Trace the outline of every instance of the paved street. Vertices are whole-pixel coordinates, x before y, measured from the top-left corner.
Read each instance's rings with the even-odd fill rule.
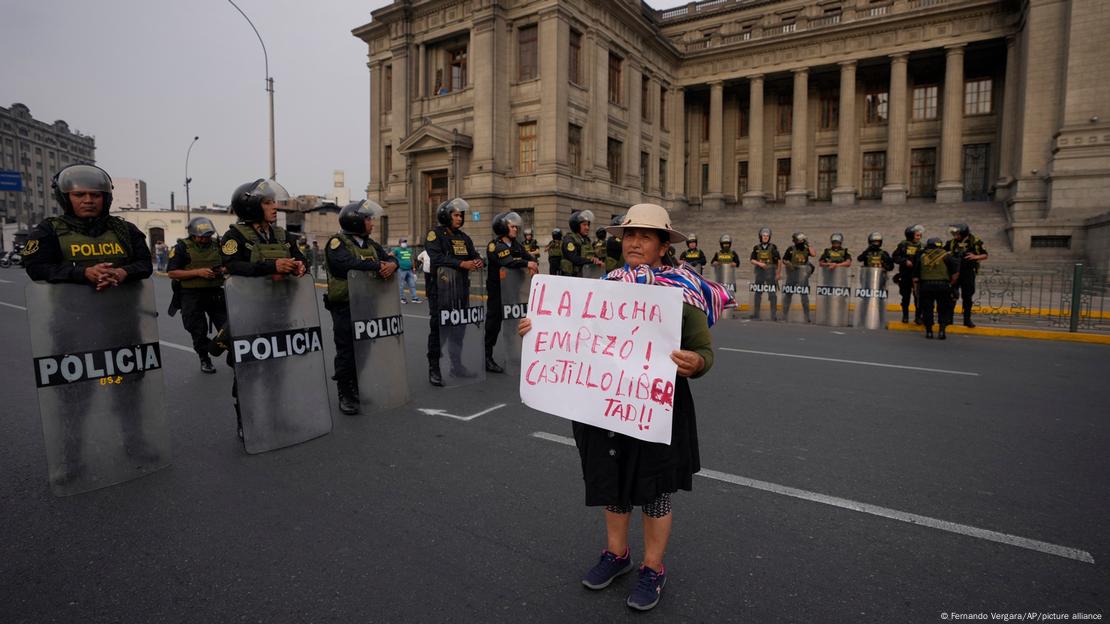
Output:
[[[562,622],[648,620],[694,622],[938,622],[948,613],[1100,613],[1110,619],[1110,426],[1104,397],[1110,348],[1092,345],[955,336],[941,343],[917,335],[728,320],[715,327],[716,367],[693,384],[704,469],[692,492],[676,494],[674,533],[666,560],[669,579],[659,608],[643,616],[623,606],[634,574],[597,593],[583,589],[578,580],[604,547],[602,513],[584,506],[579,464],[567,421],[522,407],[515,377],[496,376],[480,386],[443,390],[427,385],[423,352],[427,328],[424,306],[405,305],[407,360],[414,400],[404,408],[352,417],[339,415],[332,386],[333,434],[295,447],[257,456],[244,456],[235,437],[230,373],[220,360],[218,375],[202,376],[190,348],[179,318],[159,317],[174,465],[150,477],[62,500],[49,493],[23,304],[24,273],[0,270],[0,364],[6,369],[0,479],[0,622]],[[422,407],[465,417],[503,403],[503,407],[466,421],[418,411]],[[169,298],[169,281],[155,277],[162,311]],[[322,313],[331,368],[330,318]]]

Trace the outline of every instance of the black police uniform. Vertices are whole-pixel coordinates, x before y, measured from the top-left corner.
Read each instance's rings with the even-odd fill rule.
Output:
[[[347,276],[350,270],[378,273],[383,263],[391,262],[397,264],[396,258],[388,253],[381,245],[369,237],[340,232],[330,238],[325,249],[325,260],[328,273],[328,290],[325,296],[325,307],[331,315],[333,322],[333,335],[336,352],[334,360],[334,378],[340,386],[341,391],[357,398],[357,373],[354,355],[354,333],[351,317]]]
[[[699,274],[704,271],[704,267],[707,263],[706,256],[700,248],[691,249],[687,248],[681,255],[680,257],[682,261],[695,267]]]
[[[469,306],[469,272],[460,267],[461,261],[480,260],[480,256],[474,247],[471,238],[461,230],[452,231],[448,226],[438,225],[427,234],[425,244],[431,263],[431,276],[434,281],[427,293],[430,314],[427,356],[431,366],[438,367],[441,356],[439,313],[441,309],[465,308]],[[462,344],[465,327],[442,327],[444,340],[448,343],[448,353],[452,366],[457,369],[462,369]],[[456,290],[448,294],[449,300],[440,300],[439,267],[458,273],[455,277]]]
[[[866,268],[880,268],[886,271],[891,271],[894,267],[894,263],[889,253],[879,247],[869,246],[866,250],[859,255],[856,259]]]
[[[927,336],[931,336],[934,319],[934,304],[937,309],[941,331],[952,323],[955,304],[951,282],[951,277],[961,270],[960,260],[953,254],[944,249],[934,247],[920,250],[914,260],[914,277],[918,280],[920,301],[922,313],[921,317],[927,332]]]
[[[588,238],[575,232],[571,232],[563,235],[562,252],[561,274],[571,276],[582,277],[582,266],[592,264],[593,254],[593,248]]]
[[[783,303],[783,313],[788,317],[794,293],[790,287],[800,290],[799,294],[805,323],[810,323],[810,313],[808,289],[808,280],[813,268],[810,262],[810,248],[808,243],[802,243],[801,247],[795,244],[788,247],[782,259],[790,266],[796,268],[799,272],[795,274],[795,281],[788,275],[786,284],[784,284]]]
[[[730,263],[739,268],[739,255],[733,251],[730,246],[729,250],[722,249],[716,252],[712,258],[711,262],[719,264],[728,264]]]
[[[921,318],[919,296],[913,284],[913,277],[916,272],[916,257],[919,251],[925,246],[921,243],[910,240],[903,240],[898,244],[891,258],[898,268],[898,273],[894,279],[898,284],[901,297],[902,318],[903,322],[908,321],[909,304],[912,296],[915,309],[914,316],[914,323],[919,322]],[[905,267],[907,261],[914,263],[914,267]]]
[[[514,240],[507,244],[501,238],[488,243],[486,264],[487,274],[486,284],[487,292],[487,310],[485,332],[485,354],[488,359],[492,356],[492,351],[500,333],[503,319],[503,310],[501,297],[500,272],[502,268],[511,269],[524,268],[536,259],[521,244]]]
[[[208,361],[209,342],[209,326],[219,329],[227,323],[226,303],[223,290],[222,260],[219,245],[214,240],[205,245],[190,239],[179,239],[170,252],[167,269],[169,271],[211,268],[218,274],[215,279],[193,278],[174,280],[175,297],[179,299],[183,325],[192,337],[194,349],[202,361]]]
[[[754,273],[754,284],[759,285],[777,286],[776,273],[781,257],[776,245],[772,243],[760,243],[754,246],[749,259],[766,263],[767,267],[762,269],[753,265]],[[761,302],[763,293],[756,291],[754,298],[752,318],[756,319],[760,317]],[[768,295],[773,320],[777,320],[777,295],[776,291],[770,291]]]
[[[839,249],[831,247],[825,248],[819,258],[819,262],[827,262],[833,264],[838,264],[846,261],[850,261],[851,255],[848,249],[842,246]]]
[[[561,275],[562,246],[562,241],[557,239],[552,239],[546,246],[549,258],[549,273],[552,275]]]
[[[976,279],[980,265],[979,261],[964,260],[966,255],[982,255],[988,253],[981,239],[970,233],[961,240],[951,239],[945,245],[945,250],[950,252],[960,261],[959,278],[958,285],[965,325],[974,326],[971,319],[971,312],[973,304],[973,298],[976,291]]]
[[[523,248],[531,255],[538,260],[540,249],[538,242],[533,238],[533,239],[525,241],[521,243]]]
[[[605,267],[606,273],[624,266],[625,262],[623,256],[622,240],[620,236],[613,235],[609,235],[606,240],[606,246]]]

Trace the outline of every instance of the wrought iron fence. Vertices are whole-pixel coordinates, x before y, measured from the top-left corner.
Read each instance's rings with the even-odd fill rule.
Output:
[[[977,319],[994,323],[1070,329],[1110,330],[1110,309],[1107,298],[1107,276],[1082,265],[1067,265],[1058,267],[1039,269],[1000,268],[984,269],[978,275],[973,311]]]

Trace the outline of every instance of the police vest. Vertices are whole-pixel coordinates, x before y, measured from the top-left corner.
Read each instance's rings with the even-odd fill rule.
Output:
[[[966,253],[970,253],[975,254],[980,251],[981,244],[981,240],[970,234],[961,241],[952,238],[948,243],[946,248],[961,259],[962,265],[977,273],[979,266],[979,261],[963,260],[962,256]]]
[[[758,245],[753,248],[757,261],[769,264],[773,264],[773,252],[771,247],[769,245],[765,250]]]
[[[947,251],[933,248],[926,251],[922,254],[921,280],[927,282],[945,282],[949,281],[949,275],[947,267],[944,261],[945,257],[949,255]]]
[[[717,253],[717,261],[722,264],[727,263],[734,263],[736,259],[735,253],[730,250],[723,250],[723,249]]]
[[[827,248],[824,253],[827,262],[837,263],[844,262],[847,258],[847,250],[844,248],[837,249]]]
[[[799,249],[793,246],[787,251],[787,259],[792,265],[799,266],[805,265],[808,261],[809,256],[808,253],[808,249]]]
[[[539,246],[537,242],[533,239],[534,240],[524,242],[523,245],[524,249],[531,255],[535,256],[539,250]]]
[[[921,249],[921,245],[913,242],[902,242],[904,256],[911,260],[916,256]],[[904,265],[901,265],[901,269],[908,270]]]
[[[695,249],[691,250],[689,249],[682,254],[682,260],[688,263],[693,263],[701,260],[701,254],[699,250]]]
[[[571,233],[566,238],[566,244],[568,251],[573,251],[578,250],[580,257],[587,259],[591,259],[595,257],[594,251],[592,245],[583,237],[579,234],[575,233]],[[581,267],[575,265],[569,260],[564,258],[561,262],[561,272],[566,275],[581,275]]]
[[[251,251],[250,262],[257,263],[267,260],[273,260],[292,257],[287,241],[287,236],[285,230],[276,226],[271,226],[273,237],[276,242],[270,243],[264,243],[258,233],[251,225],[237,223],[232,226],[244,237]]]
[[[327,296],[330,303],[344,303],[349,302],[349,289],[347,279],[335,276],[329,269],[327,282],[328,286]],[[351,254],[361,261],[377,261],[378,257],[374,246],[368,242],[366,248],[360,248],[346,233],[337,233],[333,239],[341,242]],[[329,241],[329,249],[338,247]]]
[[[561,240],[553,240],[547,244],[547,250],[550,258],[561,258],[562,254],[561,244]]]
[[[882,251],[867,251],[865,257],[864,266],[871,268],[883,268],[883,255]]]
[[[204,268],[212,268],[220,266],[222,262],[219,248],[214,242],[203,246],[195,242],[191,237],[187,239],[179,239],[179,242],[184,244],[190,260],[188,264],[184,269],[189,270]],[[179,280],[181,287],[190,289],[209,288],[219,288],[223,283],[224,277],[219,273],[216,278],[211,280],[203,278],[191,278]]]
[[[49,221],[57,236],[61,252],[64,260],[82,268],[87,268],[106,261],[115,265],[125,263],[130,257],[127,242],[121,239],[117,231],[122,223],[125,229],[126,223],[114,216],[107,219],[118,221],[113,228],[112,222],[99,236],[92,236],[78,232],[62,219],[54,216]]]

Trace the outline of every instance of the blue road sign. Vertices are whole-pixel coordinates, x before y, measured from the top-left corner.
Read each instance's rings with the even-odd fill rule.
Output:
[[[16,171],[0,171],[0,191],[12,191],[21,192],[23,189],[21,172]]]
[[[481,220],[480,219],[480,211],[472,211],[472,220],[476,222]]]

